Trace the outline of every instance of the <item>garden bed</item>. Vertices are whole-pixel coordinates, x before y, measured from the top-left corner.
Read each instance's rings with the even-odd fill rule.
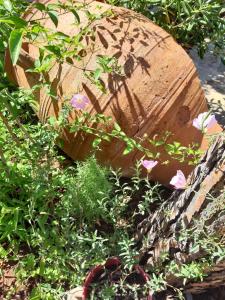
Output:
[[[210,128],[224,126],[225,91],[224,86],[225,70],[223,53],[224,47],[224,1],[187,0],[177,1],[131,1],[109,0],[110,5],[123,6],[146,16],[92,1],[50,3],[41,1],[1,0],[0,5],[0,230],[0,300],[83,300],[88,299],[111,300],[167,300],[171,299],[190,300],[225,300],[224,283],[225,241],[224,218],[225,191],[224,187],[225,161],[224,131],[209,134]],[[200,144],[192,143],[183,145],[180,140],[200,142],[209,139],[209,150],[204,154],[199,150]],[[209,111],[193,64],[180,45],[190,53],[195,62],[209,106]],[[73,33],[63,24],[71,20]],[[167,125],[175,132],[164,132]],[[121,106],[112,105],[112,99]],[[148,19],[152,20],[162,28],[151,23]],[[179,41],[179,46],[169,34]],[[34,18],[36,14],[45,17]],[[91,70],[86,66],[96,66]],[[217,57],[211,53],[216,50]],[[87,59],[89,51],[93,54]]]

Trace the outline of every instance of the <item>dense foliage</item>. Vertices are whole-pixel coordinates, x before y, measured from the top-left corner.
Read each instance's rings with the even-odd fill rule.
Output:
[[[225,33],[225,22],[224,15],[225,5],[223,0],[179,0],[175,1],[167,0],[135,0],[131,1],[127,0],[108,0],[108,2],[116,5],[120,5],[144,14],[174,36],[175,39],[185,47],[188,48],[195,46],[198,48],[199,55],[202,57],[208,48],[209,43],[213,44],[215,48],[215,51],[220,53],[223,60],[224,60],[225,42],[224,31]]]
[[[1,135],[0,192],[0,236],[1,242],[0,255],[5,261],[17,263],[17,284],[8,291],[8,297],[19,291],[21,284],[32,288],[31,299],[56,299],[67,288],[81,285],[88,270],[93,266],[102,262],[111,256],[119,255],[123,259],[123,263],[128,273],[135,263],[135,255],[137,254],[132,241],[129,237],[135,225],[136,216],[147,213],[150,204],[156,201],[160,205],[160,195],[156,186],[151,187],[148,181],[143,181],[142,185],[147,187],[148,192],[143,192],[143,202],[139,204],[133,212],[129,212],[128,204],[141,185],[140,179],[135,177],[132,184],[122,183],[118,174],[100,167],[92,156],[86,162],[76,165],[59,153],[55,145],[56,134],[53,129],[39,124],[17,124],[22,116],[17,116],[16,121],[11,115],[7,115],[7,128],[2,117],[0,124]],[[13,96],[18,98],[18,93],[14,92]]]

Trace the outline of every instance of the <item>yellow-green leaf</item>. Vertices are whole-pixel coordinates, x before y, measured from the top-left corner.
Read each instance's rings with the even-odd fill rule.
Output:
[[[24,20],[16,16],[12,16],[8,17],[1,17],[0,19],[0,23],[5,23],[15,25],[15,27],[19,29],[20,28],[24,28],[27,24],[28,23]]]
[[[3,4],[6,10],[9,10],[7,11],[11,12],[13,8],[12,4],[10,0],[3,0]]]

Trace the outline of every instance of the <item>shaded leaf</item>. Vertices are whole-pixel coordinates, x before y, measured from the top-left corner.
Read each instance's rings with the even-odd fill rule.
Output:
[[[56,27],[58,26],[58,15],[56,11],[49,11],[47,12],[50,18]]]
[[[34,3],[33,6],[37,8],[37,9],[41,11],[45,11],[46,10],[46,6],[42,3]]]
[[[61,51],[59,47],[57,46],[51,45],[46,46],[44,47],[49,51],[53,53],[58,57],[62,56],[61,55]]]
[[[75,9],[71,9],[70,11],[72,12],[76,19],[78,24],[80,24],[80,18],[78,14]]]

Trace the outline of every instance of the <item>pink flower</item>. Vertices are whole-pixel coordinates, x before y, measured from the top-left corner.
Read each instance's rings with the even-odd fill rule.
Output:
[[[170,184],[174,186],[175,189],[185,189],[187,185],[187,182],[185,177],[182,171],[181,170],[177,170],[177,172],[176,176],[175,176],[171,179]]]
[[[72,98],[70,102],[71,106],[76,109],[80,110],[84,110],[86,106],[90,103],[89,99],[85,96],[80,94],[75,94]]]
[[[200,114],[199,113],[198,117],[193,120],[193,126],[198,129],[202,131],[204,131],[210,128],[217,123],[217,121],[215,117],[215,115],[211,115],[207,112],[205,112]]]
[[[144,160],[141,162],[142,166],[146,168],[149,173],[153,167],[154,168],[158,163],[158,161],[148,160]]]

